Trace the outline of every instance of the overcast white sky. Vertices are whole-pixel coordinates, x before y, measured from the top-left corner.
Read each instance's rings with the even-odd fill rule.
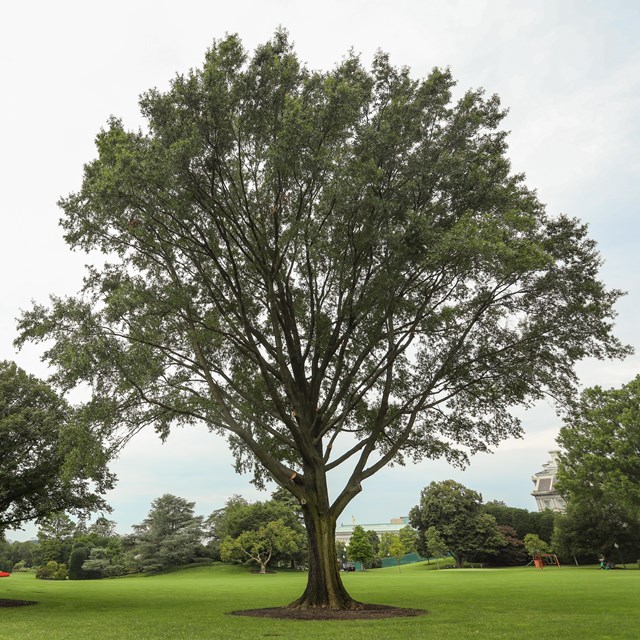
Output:
[[[95,157],[93,138],[112,113],[134,129],[140,124],[137,95],[154,86],[165,88],[173,75],[199,65],[212,40],[237,31],[249,50],[268,39],[279,24],[289,29],[300,58],[313,68],[330,68],[352,47],[368,62],[377,47],[389,52],[395,65],[409,65],[416,76],[425,76],[433,66],[450,66],[461,90],[479,86],[499,95],[510,110],[505,126],[511,130],[510,153],[514,170],[523,172],[551,213],[566,212],[587,222],[605,260],[601,275],[609,286],[629,291],[619,305],[618,336],[639,348],[640,304],[639,238],[640,150],[640,3],[627,0],[393,0],[329,0],[319,3],[272,0],[230,2],[117,0],[106,3],[37,0],[3,5],[0,11],[0,64],[2,86],[0,104],[0,359],[12,359],[32,374],[47,375],[35,347],[15,353],[15,317],[35,301],[45,302],[49,294],[72,294],[80,287],[84,256],[71,253],[61,238],[56,200],[79,187],[83,163]],[[208,514],[234,493],[265,500],[244,477],[235,475],[225,443],[202,428],[174,433],[163,446],[152,433],[139,435],[113,466],[121,481],[109,497],[121,533],[145,517],[152,499],[168,491],[196,502],[197,513]],[[534,510],[531,475],[540,469],[554,443],[559,424],[551,406],[543,405],[523,415],[527,435],[523,440],[505,442],[494,455],[477,456],[463,473],[439,461],[386,470],[371,479],[343,515],[343,522],[376,523],[405,514],[417,503],[419,491],[431,481],[452,477],[492,499]],[[638,374],[640,358],[634,355],[623,362],[583,362],[579,370],[584,385],[618,386]],[[24,538],[34,534],[30,527],[9,537]]]

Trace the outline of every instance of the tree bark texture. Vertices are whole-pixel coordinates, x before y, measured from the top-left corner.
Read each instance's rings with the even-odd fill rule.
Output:
[[[288,606],[299,608],[307,608],[318,607],[334,609],[359,609],[362,605],[351,598],[344,587],[341,580],[336,556],[335,543],[335,521],[330,513],[320,513],[316,510],[303,507],[304,516],[308,539],[309,556],[308,560],[309,564],[307,586],[302,596]]]

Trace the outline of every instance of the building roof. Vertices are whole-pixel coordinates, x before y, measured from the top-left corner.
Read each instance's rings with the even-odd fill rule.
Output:
[[[341,524],[336,527],[336,536],[346,537],[351,535],[355,527],[359,524],[366,530],[372,530],[379,534],[387,532],[390,533],[396,533],[409,524],[408,517],[405,516],[400,518],[392,518],[389,522],[381,523],[356,523],[355,521],[351,524]]]

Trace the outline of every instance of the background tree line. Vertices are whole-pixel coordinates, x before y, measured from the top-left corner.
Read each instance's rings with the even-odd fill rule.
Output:
[[[42,579],[96,579],[140,572],[157,572],[180,566],[218,561],[254,564],[264,573],[269,567],[306,568],[307,553],[303,522],[299,506],[283,490],[276,490],[267,501],[250,502],[238,495],[231,496],[222,507],[205,518],[195,515],[193,502],[168,494],[155,499],[146,518],[127,535],[116,534],[116,522],[101,516],[88,526],[82,519],[76,522],[64,513],[53,514],[41,522],[36,540],[18,542],[0,541],[0,570],[32,570]],[[384,532],[379,537],[375,531],[357,525],[348,544],[336,542],[336,563],[343,569],[351,563],[360,563],[364,569],[379,567],[385,558],[393,558],[400,564],[402,557],[415,552],[426,558],[452,557],[457,567],[467,562],[493,566],[516,566],[526,564],[534,552],[555,551],[563,563],[594,562],[603,554],[617,562],[635,561],[639,546],[631,539],[635,530],[631,525],[620,526],[621,534],[613,532],[616,523],[610,523],[603,535],[598,511],[587,514],[579,501],[564,514],[530,511],[495,501],[484,503],[480,494],[452,480],[431,483],[421,492],[419,504],[411,510],[410,523],[396,534]]]
[[[495,501],[484,504],[480,494],[452,480],[433,482],[422,490],[419,503],[410,512],[411,527],[406,527],[397,535],[375,533],[356,526],[349,544],[336,543],[336,564],[343,566],[347,560],[377,567],[385,557],[399,558],[415,550],[425,557],[452,556],[459,567],[466,561],[496,566],[524,565],[534,550],[556,552],[563,562],[594,562],[603,556],[615,562],[635,562],[640,555],[640,439],[639,418],[640,376],[619,389],[604,390],[598,387],[585,390],[568,414],[558,440],[563,449],[560,461],[559,486],[568,501],[567,513],[533,512]],[[220,560],[257,563],[264,571],[268,563],[304,568],[307,554],[302,514],[298,502],[287,492],[279,488],[268,501],[251,503],[236,495],[205,519],[194,514],[194,503],[168,494],[153,501],[149,515],[126,536],[116,534],[116,523],[102,516],[88,526],[82,518],[77,523],[61,511],[42,518],[37,541],[10,542],[0,537],[0,570],[36,569],[40,578],[101,578],[143,571],[158,571],[187,564]],[[5,401],[16,388],[50,400],[48,389],[4,362],[0,377]],[[37,412],[5,418],[2,426],[7,435],[17,422],[43,415]]]
[[[273,551],[269,555],[270,564],[296,568],[305,563],[306,555],[300,512],[283,492],[277,490],[269,501],[250,503],[240,496],[232,496],[223,507],[206,518],[194,514],[195,503],[168,493],[154,500],[147,516],[141,523],[134,525],[132,534],[121,535],[116,532],[116,523],[102,516],[88,526],[83,520],[75,521],[65,513],[55,513],[43,519],[39,527],[36,540],[10,542],[0,537],[0,568],[13,571],[33,570],[40,579],[95,579],[141,572],[157,572],[180,566],[218,561],[251,561],[253,556],[242,551],[269,545],[262,539],[265,527],[276,532]]]

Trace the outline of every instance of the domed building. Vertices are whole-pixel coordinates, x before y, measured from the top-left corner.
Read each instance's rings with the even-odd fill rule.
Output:
[[[555,488],[556,479],[558,468],[558,461],[559,451],[555,450],[549,452],[550,458],[543,466],[542,470],[532,476],[532,480],[534,484],[534,489],[531,494],[536,500],[538,511],[543,511],[548,509],[557,512],[565,513],[566,507],[566,503],[562,497]]]

